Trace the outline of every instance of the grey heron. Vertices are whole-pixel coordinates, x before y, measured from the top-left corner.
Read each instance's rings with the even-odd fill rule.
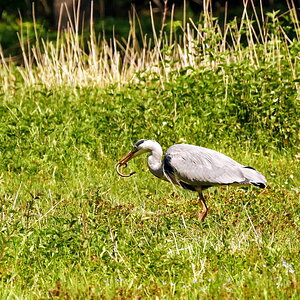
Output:
[[[119,171],[119,167],[126,167],[129,160],[142,154],[146,153],[150,153],[148,157],[148,166],[151,173],[157,177],[182,187],[182,188],[198,192],[202,208],[198,220],[202,220],[206,217],[208,210],[202,191],[207,188],[214,186],[236,184],[240,185],[251,184],[260,188],[265,188],[267,180],[262,174],[251,167],[242,165],[231,158],[217,151],[203,147],[187,144],[176,144],[168,148],[164,156],[162,148],[158,142],[152,140],[142,139],[135,143],[131,151],[117,163],[117,171],[120,176],[124,177],[128,177],[134,174],[135,172],[125,175]]]

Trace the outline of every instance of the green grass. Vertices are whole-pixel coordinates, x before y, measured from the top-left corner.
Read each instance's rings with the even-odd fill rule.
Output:
[[[97,44],[91,31],[89,52],[83,51],[77,34],[70,32],[55,44],[39,41],[32,50],[20,37],[25,67],[17,67],[5,60],[0,50],[0,299],[173,299],[300,299],[300,264],[299,125],[299,30],[294,9],[280,18],[277,12],[268,14],[268,19],[263,21],[244,12],[240,22],[232,21],[221,28],[206,8],[197,25],[191,21],[187,24],[172,20],[163,26],[152,45],[144,36],[141,47],[136,44],[133,19],[127,45],[114,40]],[[200,206],[194,193],[175,188],[170,184],[155,178],[147,171],[146,158],[139,158],[129,163],[128,169],[138,173],[130,178],[120,178],[115,171],[115,163],[130,150],[132,144],[141,138],[156,139],[165,149],[172,144],[185,142],[218,150],[242,163],[256,168],[266,176],[269,185],[264,190],[248,187],[229,187],[211,188],[206,192],[209,214],[202,224],[196,221]],[[183,23],[184,39],[178,31]],[[284,25],[291,20],[294,27]]]
[[[271,143],[271,128],[265,128],[265,144],[259,139],[258,126],[249,124],[248,135],[239,134],[239,129],[232,126],[232,120],[238,117],[233,113],[220,124],[219,114],[226,113],[222,107],[222,94],[212,102],[202,102],[212,111],[208,120],[202,106],[191,103],[204,95],[200,87],[187,93],[180,77],[170,89],[164,89],[131,85],[120,90],[110,89],[25,89],[3,94],[0,108],[1,126],[0,200],[1,206],[0,294],[2,299],[79,298],[171,298],[175,296],[179,298],[297,299],[300,293],[299,276],[300,263],[299,256],[300,213],[299,198],[299,162],[293,142],[284,144],[285,137],[277,134]],[[194,193],[173,188],[170,184],[153,178],[147,170],[145,159],[139,158],[129,164],[128,169],[137,171],[137,175],[127,179],[119,178],[114,169],[115,162],[130,149],[132,143],[140,138],[152,138],[161,142],[164,148],[175,142],[187,142],[211,147],[261,171],[268,179],[267,190],[251,188],[213,188],[206,193],[210,210],[204,223],[198,223],[195,218],[200,209]],[[208,93],[216,87],[211,75],[207,81],[203,78]],[[292,131],[294,124],[282,125],[282,131]],[[284,93],[287,99],[293,98],[293,90]],[[199,117],[197,124],[189,123],[197,113]],[[188,81],[197,81],[198,76],[190,76]],[[292,117],[288,111],[280,110],[282,114]],[[195,100],[187,100],[194,92]],[[251,141],[250,130],[255,138]],[[233,95],[228,103],[234,102]]]

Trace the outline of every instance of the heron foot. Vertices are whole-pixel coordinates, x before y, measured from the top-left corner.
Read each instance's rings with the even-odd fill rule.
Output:
[[[205,216],[206,217],[208,210],[209,209],[204,209],[206,210],[202,210],[199,215],[198,220],[199,221],[204,221]]]
[[[208,211],[208,207],[207,206],[201,190],[199,192],[199,199],[201,203],[202,207],[202,210],[199,215],[198,220],[199,221],[203,221],[206,216]]]

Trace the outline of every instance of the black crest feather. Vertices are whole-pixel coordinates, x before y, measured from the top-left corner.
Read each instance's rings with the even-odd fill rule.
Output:
[[[136,142],[134,146],[138,147],[140,145],[146,141],[146,139],[142,139],[140,140],[137,142]]]

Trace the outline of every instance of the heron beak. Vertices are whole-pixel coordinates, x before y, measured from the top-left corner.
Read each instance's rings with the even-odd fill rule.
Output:
[[[119,176],[120,175],[122,177],[129,177],[136,173],[137,172],[132,172],[129,174],[124,174],[119,171],[119,167],[124,166],[124,169],[127,165],[127,162],[133,158],[135,153],[137,152],[132,151],[130,152],[118,162],[116,166],[116,170]]]
[[[132,151],[130,152],[119,161],[118,164],[120,166],[124,165],[130,160],[133,158],[135,152]]]

